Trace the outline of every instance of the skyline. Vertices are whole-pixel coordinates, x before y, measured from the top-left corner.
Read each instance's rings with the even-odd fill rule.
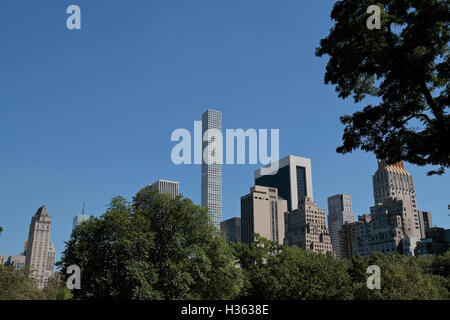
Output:
[[[73,216],[81,212],[82,202],[86,200],[86,214],[97,216],[104,213],[111,198],[118,194],[129,199],[143,187],[159,179],[180,181],[180,192],[200,205],[200,165],[173,165],[170,160],[171,147],[170,134],[176,128],[191,128],[193,120],[201,120],[201,113],[210,108],[223,112],[223,128],[280,128],[280,159],[291,154],[311,159],[314,199],[320,209],[327,209],[327,198],[338,193],[352,194],[354,216],[369,212],[373,202],[372,176],[377,169],[376,156],[358,151],[344,156],[334,153],[340,142],[343,127],[338,118],[361,107],[349,101],[338,100],[333,87],[322,84],[327,59],[314,57],[314,49],[332,26],[329,16],[334,0],[310,4],[287,1],[281,4],[264,1],[217,3],[199,1],[190,4],[161,2],[133,4],[118,2],[111,6],[105,1],[77,1],[83,11],[83,28],[79,33],[65,30],[65,12],[68,2],[44,1],[37,3],[5,0],[0,15],[0,40],[8,45],[0,53],[0,127],[2,156],[0,160],[0,196],[3,206],[0,223],[4,230],[0,238],[0,253],[6,256],[22,252],[31,218],[39,207],[46,205],[52,218],[52,239],[59,257],[70,235]],[[406,169],[413,175],[419,210],[432,211],[434,225],[450,228],[448,212],[450,175],[427,177],[428,167],[417,167],[406,163]],[[253,172],[259,165],[223,165],[223,220],[240,215],[240,197],[246,194],[253,183]],[[106,16],[103,10],[107,4],[110,10]]]

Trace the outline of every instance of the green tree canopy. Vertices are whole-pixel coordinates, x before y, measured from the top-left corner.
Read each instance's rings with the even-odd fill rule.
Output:
[[[242,280],[239,269],[235,267],[232,247],[228,246],[211,224],[206,209],[193,204],[191,200],[179,196],[174,200],[168,195],[159,193],[145,188],[136,195],[131,205],[120,197],[114,198],[106,213],[99,218],[93,218],[77,227],[73,232],[71,238],[67,243],[59,264],[64,275],[69,265],[78,265],[81,269],[81,290],[73,290],[74,298],[81,299],[179,299],[192,298],[215,299],[227,299],[235,297],[239,292]]]
[[[345,265],[332,256],[303,250],[297,247],[287,247],[257,236],[251,245],[237,244],[236,255],[245,275],[245,286],[241,294],[241,298],[248,299],[298,300],[339,299],[349,299],[353,297],[351,289],[351,279],[347,272]]]
[[[356,275],[353,279],[353,291],[356,299],[363,300],[437,300],[450,298],[448,291],[445,286],[446,282],[442,277],[430,274],[421,267],[428,264],[421,261],[415,257],[409,257],[404,255],[396,254],[385,255],[380,253],[374,253],[370,258],[354,257],[351,261],[350,274]],[[367,289],[367,279],[368,275],[364,269],[368,265],[376,265],[380,267],[381,275],[381,290],[371,290]]]
[[[352,95],[355,102],[360,102],[370,95],[378,102],[368,105],[361,111],[340,118],[345,127],[342,146],[337,148],[338,153],[347,153],[359,148],[365,151],[374,152],[379,159],[387,159],[390,163],[404,160],[417,165],[437,165],[440,169],[428,172],[442,174],[450,164],[450,145],[448,141],[450,134],[449,95],[450,90],[449,41],[450,0],[345,0],[341,0],[334,5],[331,16],[335,23],[328,36],[320,41],[320,46],[316,51],[317,56],[329,55],[329,60],[326,68],[325,83],[335,85],[339,97],[344,99]],[[366,25],[369,15],[365,12],[372,4],[377,4],[381,10],[381,29],[370,30]]]
[[[17,270],[12,267],[5,267],[2,265],[0,265],[0,300],[46,300],[46,295],[42,291],[36,288],[32,280],[30,279],[29,274],[21,270]]]

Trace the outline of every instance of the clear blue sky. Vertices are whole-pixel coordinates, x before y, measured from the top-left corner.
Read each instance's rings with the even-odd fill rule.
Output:
[[[52,238],[59,254],[70,235],[73,215],[79,214],[85,199],[87,212],[97,216],[103,213],[112,196],[121,195],[129,199],[142,187],[160,178],[179,181],[182,194],[200,203],[200,166],[172,165],[170,154],[174,144],[170,140],[171,131],[178,128],[193,129],[193,124],[208,107],[223,111],[223,127],[228,128],[280,128],[280,156],[291,154],[312,158],[314,197],[320,208],[327,209],[326,197],[339,193],[352,193],[355,214],[367,213],[373,202],[371,177],[377,167],[374,155],[357,152],[344,156],[336,154],[343,128],[338,118],[359,108],[350,101],[338,100],[333,88],[322,83],[327,58],[315,58],[314,49],[331,28],[330,12],[334,1],[198,0],[187,1],[107,0],[42,0],[36,1],[2,0],[0,7],[0,224],[5,230],[0,239],[0,254],[11,255],[22,251],[32,216],[41,205],[46,204],[53,221]],[[434,224],[448,228],[450,224],[447,207],[450,202],[450,174],[440,177],[426,177],[427,168],[420,168],[407,164],[407,169],[414,175],[419,209],[432,211]],[[253,171],[257,166],[233,166],[223,167],[223,219],[240,215],[240,197],[248,192],[253,183]],[[82,31],[66,30],[66,8],[71,4],[80,5],[82,12]]]

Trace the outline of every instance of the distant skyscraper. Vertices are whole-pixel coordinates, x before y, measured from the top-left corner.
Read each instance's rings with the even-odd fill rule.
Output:
[[[83,222],[86,221],[88,221],[90,217],[89,215],[81,214],[77,215],[73,218],[73,223],[72,230],[74,229]]]
[[[432,226],[432,217],[431,212],[422,211],[418,210],[419,220],[420,230],[421,234],[421,238],[426,238],[426,233]]]
[[[242,197],[241,198],[241,226],[242,242],[249,244],[253,241],[254,234],[258,234],[267,239],[283,244],[285,235],[284,214],[287,210],[287,201],[278,196],[278,192],[276,188],[272,188],[260,186],[255,186],[250,189],[250,193]]]
[[[25,258],[27,258],[23,255],[14,255],[9,257],[5,265],[6,266],[14,267],[15,269],[20,270],[24,269],[25,265]]]
[[[202,144],[202,154],[207,156],[202,158],[201,181],[201,205],[207,208],[212,221],[217,230],[220,230],[220,223],[222,219],[222,164],[223,158],[222,149],[223,145],[222,136],[222,113],[218,111],[208,109],[202,116],[202,135],[205,140]],[[219,163],[214,163],[213,159],[220,159]],[[214,148],[215,144],[221,147],[219,148]]]
[[[311,172],[311,159],[294,156],[288,156],[271,165],[275,167],[278,162],[279,168],[278,173],[271,175],[261,175],[261,169],[256,170],[254,174],[255,180],[255,185],[278,188],[278,195],[287,201],[289,211],[297,209],[300,199],[304,196],[309,196],[313,201],[312,175]]]
[[[388,199],[393,199],[402,200],[405,211],[403,215],[403,225],[405,237],[410,237],[420,239],[421,235],[414,185],[412,176],[405,170],[403,161],[389,165],[384,160],[378,160],[378,169],[373,176],[373,186],[375,205],[377,205]]]
[[[237,217],[235,217],[221,222],[220,227],[221,225],[221,232],[225,237],[227,243],[232,243],[241,242],[241,218]]]
[[[341,250],[339,232],[343,225],[354,222],[355,217],[352,208],[352,200],[351,195],[347,194],[340,194],[328,197],[328,226],[331,238],[334,253],[337,259],[341,259]]]
[[[4,265],[5,261],[4,263],[4,255],[0,255],[0,265]]]
[[[298,208],[285,214],[286,234],[286,245],[291,246],[297,246],[305,250],[323,253],[333,252],[330,236],[326,226],[326,217],[325,210],[318,209],[317,204],[313,202],[311,198],[304,195],[300,200]]]
[[[157,190],[161,193],[168,194],[172,196],[172,198],[175,198],[179,193],[179,184],[180,183],[166,180],[157,180],[157,181],[151,184],[150,187],[151,190]]]
[[[36,280],[36,284],[38,288],[44,288],[48,281],[49,267],[48,269],[49,254],[51,246],[50,242],[51,218],[47,211],[46,206],[41,206],[33,217],[30,225],[28,239],[28,246],[26,252],[25,266],[31,273],[31,277]],[[53,270],[51,270],[52,274]]]

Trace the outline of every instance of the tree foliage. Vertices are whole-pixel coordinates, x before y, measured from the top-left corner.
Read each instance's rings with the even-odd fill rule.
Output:
[[[81,289],[73,292],[75,299],[181,299],[191,298],[216,299],[229,299],[237,295],[241,286],[241,272],[233,266],[234,258],[232,250],[210,223],[206,210],[193,204],[191,200],[179,196],[174,200],[168,195],[152,191],[147,188],[137,193],[131,205],[120,197],[114,198],[106,213],[99,218],[95,218],[83,223],[73,231],[71,239],[67,243],[61,260],[58,264],[65,275],[68,266],[76,264],[81,268]]]
[[[353,279],[353,286],[354,298],[360,300],[431,300],[450,299],[449,293],[445,286],[446,280],[442,277],[431,274],[429,269],[422,269],[426,264],[420,263],[420,259],[398,254],[394,254],[384,255],[380,253],[375,253],[369,258],[353,257],[349,271]],[[381,290],[369,290],[367,287],[367,279],[368,275],[365,268],[370,265],[376,265],[380,267],[381,275]]]
[[[29,273],[23,270],[17,270],[12,267],[7,267],[0,265],[0,300],[65,300],[70,298],[71,294],[64,282],[55,278],[50,279],[48,287],[43,290],[37,289],[33,280],[29,277]]]
[[[338,261],[331,255],[325,255],[303,250],[297,247],[287,247],[256,236],[255,240],[250,246],[238,244],[236,253],[239,264],[242,268],[246,278],[245,286],[240,298],[249,299],[260,299],[289,300],[351,299],[353,295],[351,291],[351,278],[347,273],[344,265]]]
[[[336,149],[340,153],[347,153],[359,148],[365,151],[374,152],[379,159],[387,159],[391,163],[404,160],[420,166],[429,165],[436,165],[440,168],[428,174],[442,174],[450,164],[450,132],[449,93],[450,89],[449,40],[450,0],[379,0],[374,3],[372,0],[341,0],[334,5],[331,16],[335,23],[328,36],[320,41],[320,46],[316,51],[317,56],[330,55],[325,74],[325,83],[335,85],[339,97],[344,99],[352,95],[356,104],[371,96],[378,102],[366,106],[363,110],[341,117],[341,121],[345,126],[342,145]],[[381,29],[369,30],[365,24],[370,15],[366,13],[367,7],[376,3],[382,10],[381,19]]]

